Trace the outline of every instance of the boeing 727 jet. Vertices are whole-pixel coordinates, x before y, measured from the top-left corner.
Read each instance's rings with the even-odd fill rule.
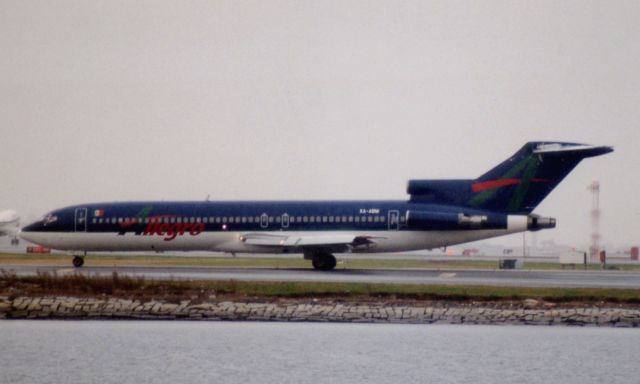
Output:
[[[73,265],[81,267],[88,252],[115,251],[211,251],[235,253],[301,253],[317,270],[331,270],[337,265],[334,254],[396,252],[436,248],[526,231],[534,231],[556,227],[556,220],[531,213],[542,201],[570,172],[582,159],[601,155],[614,151],[611,147],[558,142],[529,142],[508,159],[476,179],[440,180],[410,180],[408,184],[408,200],[394,201],[237,201],[92,203],[58,209],[22,229],[21,237],[31,242],[54,249],[68,251],[74,255]]]

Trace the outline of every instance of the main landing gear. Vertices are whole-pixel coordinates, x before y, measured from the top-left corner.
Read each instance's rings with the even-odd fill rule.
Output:
[[[334,269],[337,263],[336,258],[331,254],[327,252],[320,252],[309,255],[305,255],[305,258],[311,258],[314,269],[319,270],[326,271]]]
[[[79,268],[83,266],[84,262],[84,257],[82,256],[74,256],[73,261],[73,265],[75,268]]]

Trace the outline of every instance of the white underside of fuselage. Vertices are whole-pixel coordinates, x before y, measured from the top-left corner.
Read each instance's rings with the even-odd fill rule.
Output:
[[[303,253],[304,248],[252,245],[242,242],[242,232],[203,232],[194,237],[187,233],[169,240],[159,236],[147,236],[130,233],[123,235],[115,233],[80,232],[24,232],[20,235],[28,241],[57,250],[76,252],[109,252],[148,251],[162,252],[169,251],[200,251],[246,253]],[[490,230],[426,231],[352,231],[279,231],[259,232],[268,235],[285,235],[310,237],[337,234],[346,234],[372,239],[366,246],[347,248],[347,252],[360,253],[398,252],[437,248],[526,231],[526,218],[522,220],[509,220],[508,229]]]

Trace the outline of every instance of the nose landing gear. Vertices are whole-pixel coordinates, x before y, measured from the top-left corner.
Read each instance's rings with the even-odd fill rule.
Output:
[[[73,265],[75,268],[79,268],[83,266],[84,262],[84,257],[82,256],[74,256],[73,261]]]

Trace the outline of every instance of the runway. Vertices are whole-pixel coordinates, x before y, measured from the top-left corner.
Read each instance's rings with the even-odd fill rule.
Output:
[[[114,271],[121,275],[138,276],[155,279],[194,280],[216,280],[310,282],[413,284],[507,286],[528,287],[577,287],[600,288],[631,288],[640,289],[640,273],[624,271],[578,271],[482,270],[436,270],[396,269],[392,270],[370,269],[340,269],[328,272],[321,272],[310,269],[239,268],[207,267],[150,267],[138,266],[108,267],[104,266],[94,267],[85,267],[78,269],[54,266],[6,265],[0,268],[8,271],[12,271],[21,276],[35,275],[39,272],[56,273],[60,275],[75,273],[90,275],[110,276]]]

